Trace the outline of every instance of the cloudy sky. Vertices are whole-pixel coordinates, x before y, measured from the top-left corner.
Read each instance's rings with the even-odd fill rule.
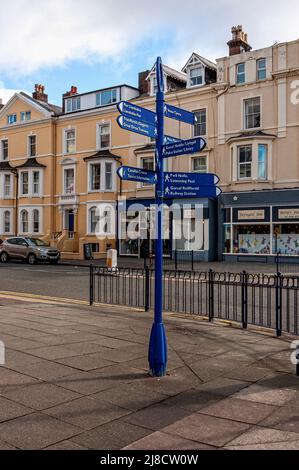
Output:
[[[35,82],[45,85],[51,101],[59,104],[63,93],[76,84],[80,92],[125,83],[137,86],[137,72],[151,68],[157,55],[161,55],[166,64],[180,69],[194,50],[212,60],[227,54],[227,42],[230,38],[231,25],[242,24],[249,37],[249,41],[255,49],[270,45],[277,41],[299,39],[299,0],[252,0],[248,2],[233,0],[214,0],[206,3],[201,0],[54,0],[0,0],[1,23],[0,32],[0,98],[8,99],[12,90],[32,91]]]

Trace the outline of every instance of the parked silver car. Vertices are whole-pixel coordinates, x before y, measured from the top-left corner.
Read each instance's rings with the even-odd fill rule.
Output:
[[[46,243],[39,239],[23,237],[13,237],[3,242],[0,246],[0,261],[3,263],[7,263],[11,259],[17,259],[25,261],[32,265],[36,264],[38,261],[49,262],[52,264],[57,264],[60,258],[60,252],[56,249],[47,245]]]

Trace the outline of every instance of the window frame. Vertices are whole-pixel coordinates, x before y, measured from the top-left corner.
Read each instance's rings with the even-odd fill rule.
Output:
[[[15,113],[7,115],[7,125],[12,125],[17,123],[17,115],[18,114]],[[10,117],[11,118],[15,118],[12,121],[11,123],[11,121]]]
[[[31,117],[32,115],[31,111],[21,111],[20,114],[20,121],[22,122],[26,122],[31,121]],[[28,117],[29,114],[29,119]]]
[[[12,174],[10,173],[3,173],[3,199],[11,199],[13,198],[12,181]],[[9,190],[8,194],[6,194],[6,177],[9,177]]]
[[[12,232],[12,211],[7,209],[4,209],[2,213],[3,230],[3,234],[8,235],[10,235]],[[6,222],[7,224],[6,218],[6,214],[9,214],[9,230],[6,230]]]
[[[243,103],[243,130],[247,131],[261,129],[262,125],[262,100],[261,96],[253,96],[255,97],[251,97],[243,98],[242,105]],[[246,105],[249,101],[253,101],[255,100],[259,100],[259,108],[260,108],[259,112],[259,126],[251,127],[247,127],[247,124],[251,116],[254,120],[254,116],[258,114],[253,112],[249,114],[246,114]]]
[[[62,167],[63,175],[63,194],[66,195],[75,195],[76,193],[76,165],[66,165]],[[73,192],[67,192],[66,183],[66,172],[72,169],[74,177],[73,180]]]
[[[0,142],[1,142],[1,153],[0,157],[1,161],[7,161],[9,158],[9,140],[6,138],[2,138]],[[5,142],[8,145],[4,146]],[[6,156],[5,158],[5,154],[6,152]]]
[[[209,169],[208,162],[208,156],[206,155],[199,155],[191,158],[191,172],[202,174],[204,174],[208,173]],[[205,171],[200,171],[195,169],[194,166],[195,161],[201,159],[205,159]]]
[[[253,151],[253,146],[249,144],[245,145],[241,145],[237,146],[237,175],[238,181],[251,180],[253,179],[253,167],[254,161],[253,163],[254,158]],[[249,149],[250,147],[251,155],[251,160],[249,161],[244,162],[240,163],[240,150],[243,149]],[[244,166],[250,165],[250,176],[247,176],[243,177],[242,178],[240,168],[241,170],[241,165]]]
[[[76,128],[71,128],[67,129],[64,129],[64,154],[69,155],[75,154],[77,151],[77,135]],[[73,151],[69,151],[68,148],[68,144],[70,140],[74,140],[74,149]],[[74,137],[71,139],[68,138],[68,134],[71,132],[75,133],[74,134]]]
[[[116,177],[115,179],[116,171],[116,162],[112,160],[108,159],[96,159],[88,162],[88,169],[87,173],[88,181],[88,193],[112,193],[116,191]],[[101,165],[100,185],[100,189],[92,189],[92,167],[96,165]],[[107,189],[106,180],[106,165],[111,163],[111,189]]]
[[[263,81],[267,79],[267,59],[263,57],[264,58],[259,58],[256,63],[257,65],[257,81]],[[262,68],[259,67],[259,64],[263,61],[265,62],[265,66]],[[265,75],[264,78],[260,78],[259,74],[262,72],[263,71]]]
[[[28,158],[35,158],[37,155],[37,138],[36,134],[29,134],[27,140],[27,154]],[[32,149],[33,147],[35,150],[34,154],[31,153]],[[32,144],[31,140],[34,139],[34,144]]]
[[[188,72],[189,80],[189,87],[192,88],[201,86],[205,85],[205,69],[203,65],[199,64],[198,64],[189,68]],[[193,71],[198,70],[200,69],[201,71],[200,75],[196,75],[196,77],[192,77],[191,75]],[[199,78],[200,76],[201,80],[201,83],[192,84],[192,80],[195,78]]]
[[[109,106],[116,104],[118,101],[118,88],[112,88],[110,89],[102,90],[96,93],[96,99],[95,97],[96,103],[96,107],[100,107]],[[110,92],[111,101],[109,103],[105,103],[103,104],[102,96],[106,93],[108,93]],[[115,92],[115,100],[112,98],[114,98],[113,95]]]
[[[192,137],[206,137],[208,134],[208,108],[206,107],[204,107],[193,111],[194,114],[196,115],[200,113],[205,113],[205,122],[196,122],[192,129]],[[205,125],[205,133],[201,133],[197,134],[196,131],[197,126],[202,126]]]
[[[244,85],[246,82],[246,62],[241,62],[237,64],[236,65],[236,84],[239,85]],[[239,68],[240,66],[244,66],[244,70],[243,72],[239,72]],[[243,76],[244,80],[242,81],[240,80],[240,76]]]
[[[112,143],[112,128],[111,121],[106,121],[102,122],[98,122],[96,128],[96,140],[97,150],[104,150],[111,149]],[[104,135],[109,135],[109,145],[107,146],[102,146],[102,136],[106,136]],[[109,134],[103,134],[101,131],[101,129],[109,126]]]
[[[23,198],[42,197],[43,172],[43,170],[41,169],[29,169],[27,170],[21,170],[19,176],[19,195]],[[27,173],[28,175],[28,193],[24,193],[23,190],[23,175]],[[39,188],[38,186],[39,191],[35,193],[34,186],[34,173],[39,173],[39,184],[38,182]]]
[[[81,110],[81,96],[73,96],[75,97],[70,97],[66,99],[66,112],[69,113],[76,112]]]
[[[116,231],[116,206],[112,203],[108,203],[102,202],[100,203],[89,203],[87,210],[87,222],[86,220],[87,228],[87,236],[94,236],[106,238],[115,237]],[[95,228],[95,231],[93,231],[91,214],[95,211],[98,218],[97,225],[100,224],[99,226]],[[104,217],[108,218],[107,213],[109,213],[109,221],[108,230],[100,230],[107,225],[107,221]]]

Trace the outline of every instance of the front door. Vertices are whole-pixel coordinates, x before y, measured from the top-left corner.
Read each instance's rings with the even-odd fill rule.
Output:
[[[65,228],[69,233],[69,238],[74,238],[75,224],[74,213],[73,209],[66,209],[65,214]]]

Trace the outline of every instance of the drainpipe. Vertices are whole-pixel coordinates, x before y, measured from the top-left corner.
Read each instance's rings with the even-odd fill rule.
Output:
[[[16,184],[15,195],[15,236],[18,236],[18,216],[19,190],[19,174],[16,168],[11,170],[12,173],[15,177]]]

